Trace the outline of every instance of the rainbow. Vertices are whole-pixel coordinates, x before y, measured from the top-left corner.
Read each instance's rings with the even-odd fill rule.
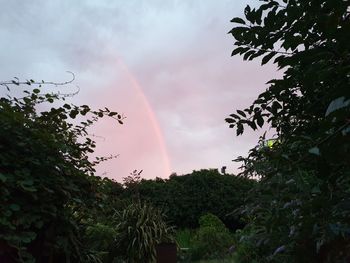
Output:
[[[151,123],[158,142],[160,148],[163,161],[165,167],[164,172],[165,176],[170,176],[171,172],[172,168],[171,170],[170,160],[165,142],[160,126],[158,122],[155,114],[146,96],[143,91],[141,86],[136,79],[127,66],[120,57],[117,60],[117,61],[120,67],[124,72],[127,78],[130,82],[132,87],[135,89],[136,93],[141,99],[141,100],[145,107],[146,111]]]

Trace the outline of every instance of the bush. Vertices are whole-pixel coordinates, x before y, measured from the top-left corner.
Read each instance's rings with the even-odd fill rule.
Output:
[[[99,251],[108,251],[109,246],[113,243],[116,233],[115,229],[110,226],[104,225],[100,223],[95,224],[95,225],[87,227],[86,232],[86,243],[89,244],[89,245],[92,250]]]
[[[110,252],[108,262],[112,262],[115,258],[125,260],[128,262],[144,262],[146,263],[155,261],[156,251],[156,245],[165,242],[173,242],[173,228],[168,226],[164,220],[164,216],[161,211],[148,204],[143,204],[138,202],[131,204],[122,211],[116,213],[115,218],[117,222],[121,222],[116,227],[116,232],[117,232],[114,243]]]
[[[231,21],[238,24],[230,31],[235,39],[236,47],[232,53],[242,55],[244,60],[250,60],[262,57],[261,64],[266,64],[270,59],[282,73],[280,78],[268,81],[266,91],[262,92],[251,105],[230,115],[226,120],[230,128],[235,128],[237,135],[242,135],[247,127],[257,131],[258,127],[268,130],[274,130],[278,139],[271,145],[264,144],[265,136],[261,138],[261,145],[250,150],[247,158],[239,157],[235,161],[242,161],[242,176],[259,178],[259,183],[248,194],[248,198],[240,212],[249,221],[241,237],[243,246],[252,247],[251,252],[257,254],[257,262],[343,263],[350,262],[350,133],[350,111],[349,74],[350,58],[349,33],[349,2],[341,0],[295,0],[291,1],[264,1],[252,8],[248,5],[245,9],[243,18],[236,17]],[[251,258],[243,258],[237,262],[252,263]]]
[[[214,215],[210,214],[206,214],[199,219],[200,227],[194,239],[194,242],[192,254],[192,260],[204,259],[223,258],[227,256],[230,248],[234,242],[233,238],[228,230],[219,218]]]
[[[141,200],[145,200],[162,209],[165,211],[170,222],[179,228],[198,228],[198,220],[200,216],[206,213],[211,213],[219,217],[225,224],[229,228],[233,230],[241,228],[245,226],[239,216],[227,215],[243,204],[245,198],[247,193],[256,183],[256,181],[236,176],[225,174],[220,174],[217,169],[204,169],[199,171],[194,171],[190,174],[180,175],[173,175],[168,179],[142,180],[138,187]]]
[[[80,218],[84,218],[86,209],[91,204],[95,204],[96,196],[94,182],[99,179],[93,176],[95,163],[88,160],[88,155],[94,151],[95,142],[88,137],[87,129],[101,117],[117,115],[107,109],[96,111],[91,110],[87,105],[77,106],[70,104],[65,104],[60,107],[53,107],[46,111],[41,109],[45,108],[49,104],[64,98],[59,94],[41,94],[39,89],[34,88],[32,92],[24,91],[24,97],[20,98],[10,97],[0,97],[0,104],[0,228],[1,260],[21,262],[81,262],[86,254],[82,250],[81,238],[80,234],[81,222]],[[81,118],[82,122],[78,125],[73,125],[71,120],[77,117]],[[46,84],[27,81],[28,86],[40,86]],[[0,82],[2,86],[9,88],[10,83]],[[14,80],[12,84],[18,86],[24,84]]]

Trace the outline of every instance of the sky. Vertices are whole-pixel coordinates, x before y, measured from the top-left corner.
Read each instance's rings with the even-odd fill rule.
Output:
[[[234,16],[242,16],[244,7],[248,4],[256,5],[257,1],[237,0],[146,0],[101,0],[69,1],[60,0],[12,1],[0,0],[1,7],[0,24],[0,80],[8,80],[14,77],[58,82],[69,80],[71,76],[66,71],[74,72],[76,78],[73,84],[60,88],[62,92],[75,92],[79,87],[79,93],[68,101],[80,105],[87,104],[96,109],[107,107],[122,114],[126,117],[122,126],[112,119],[101,120],[89,131],[97,143],[96,156],[119,155],[114,159],[101,164],[97,169],[97,175],[120,180],[134,170],[143,170],[141,176],[148,179],[157,177],[166,178],[172,173],[183,174],[202,169],[227,167],[228,172],[237,173],[239,164],[231,161],[241,155],[247,155],[248,150],[257,144],[257,139],[265,130],[254,132],[249,130],[242,136],[236,137],[234,129],[229,129],[224,120],[228,115],[250,104],[267,87],[265,83],[278,75],[273,65],[260,66],[260,61],[246,62],[239,57],[231,57],[234,40],[227,32],[234,26],[230,21]],[[50,92],[53,87],[48,87],[44,90]]]

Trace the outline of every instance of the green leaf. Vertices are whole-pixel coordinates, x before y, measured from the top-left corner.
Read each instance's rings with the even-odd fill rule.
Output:
[[[236,121],[231,118],[227,118],[224,120],[228,123],[233,123]]]
[[[273,56],[277,53],[273,51],[270,52],[270,53],[263,57],[261,64],[262,65],[266,64],[266,62],[267,64],[269,60],[273,58]]]
[[[111,112],[107,115],[111,117],[114,116],[119,114],[116,112]]]
[[[254,130],[258,129],[257,128],[257,127],[254,121],[248,121],[247,124]]]
[[[6,182],[7,178],[4,174],[0,173],[0,180],[2,183]]]
[[[344,96],[338,98],[333,100],[329,105],[326,111],[325,115],[326,117],[333,112],[342,108],[346,107],[350,105],[350,99],[346,100]]]
[[[70,108],[71,110],[71,106],[68,104],[64,104],[63,107],[69,110]]]
[[[246,60],[250,58],[250,56],[254,55],[256,52],[253,50],[249,50],[251,51],[246,52],[243,57],[244,60]]]
[[[240,135],[243,134],[244,130],[244,128],[242,124],[241,123],[237,123],[237,128],[236,133],[238,137]]]
[[[70,118],[75,119],[75,118],[78,114],[79,112],[76,110],[72,110],[69,114]]]
[[[257,123],[260,128],[263,126],[264,122],[264,120],[262,116],[260,115],[262,114],[258,114],[257,116],[256,114],[256,119]]]
[[[238,119],[240,119],[240,117],[238,115],[234,114],[230,114],[231,117]]]
[[[33,89],[33,92],[37,94],[41,92],[40,91],[39,89]]]
[[[237,113],[244,117],[246,117],[246,114],[241,110],[237,110]]]
[[[17,204],[12,204],[8,207],[13,211],[19,211],[20,210],[20,206]]]
[[[231,22],[235,23],[244,24],[245,24],[245,22],[242,18],[236,17],[232,19]]]
[[[319,156],[320,155],[320,151],[318,147],[312,147],[314,148],[310,148],[308,151],[309,153]]]
[[[237,55],[239,53],[241,54],[247,51],[248,49],[249,51],[249,48],[243,47],[238,47],[232,51],[231,56]]]

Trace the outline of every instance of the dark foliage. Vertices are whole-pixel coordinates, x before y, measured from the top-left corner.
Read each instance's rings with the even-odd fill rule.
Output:
[[[165,211],[169,221],[179,228],[196,228],[198,225],[198,219],[203,215],[207,213],[211,213],[217,216],[224,221],[226,225],[232,229],[236,229],[242,227],[243,222],[237,217],[230,215],[230,212],[243,204],[245,195],[250,188],[254,185],[255,181],[240,177],[220,174],[215,168],[211,170],[205,170],[195,171],[190,174],[178,176],[173,174],[169,179],[141,180],[138,186],[139,195],[142,200],[148,201]]]
[[[100,158],[95,161],[89,161],[88,155],[94,151],[95,142],[88,137],[87,128],[99,119],[105,116],[115,117],[121,124],[122,116],[107,109],[95,111],[85,105],[81,106],[65,104],[60,107],[53,107],[49,110],[38,111],[38,108],[63,98],[58,94],[40,94],[40,89],[34,88],[32,92],[24,91],[24,98],[0,97],[0,234],[0,258],[9,262],[71,262],[78,262],[84,259],[84,248],[80,236],[83,224],[88,223],[88,219],[93,217],[93,208],[101,209],[114,199],[110,196],[121,189],[110,180],[93,177],[94,165],[109,158]],[[86,119],[74,125],[68,121],[78,116],[86,116]],[[20,82],[16,80],[9,83],[0,83],[7,88],[12,85],[21,86]],[[24,84],[29,85],[41,85],[31,80]],[[109,202],[104,202],[106,193],[109,197]]]
[[[350,240],[350,119],[350,44],[350,22],[349,1],[337,0],[303,1],[305,0],[279,1],[264,0],[257,8],[245,7],[245,18],[235,18],[231,21],[239,24],[230,31],[236,41],[236,47],[232,54],[241,54],[244,60],[252,60],[262,55],[262,65],[272,60],[283,73],[283,78],[269,81],[267,90],[259,95],[252,105],[231,115],[226,120],[239,136],[248,127],[255,129],[268,125],[276,130],[278,141],[271,147],[257,147],[251,150],[247,158],[239,157],[238,161],[243,161],[243,175],[260,177],[259,185],[249,195],[248,202],[240,212],[246,216],[249,223],[241,234],[240,262],[349,262]]]

